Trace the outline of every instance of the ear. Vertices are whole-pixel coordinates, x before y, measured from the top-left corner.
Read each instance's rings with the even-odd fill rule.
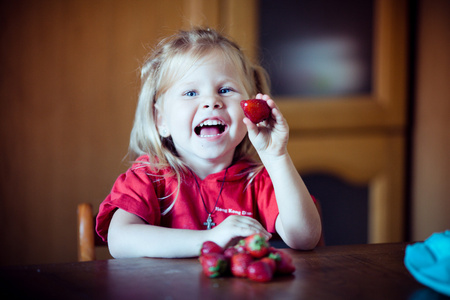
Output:
[[[158,104],[155,104],[155,110],[156,124],[158,131],[159,135],[165,138],[169,137],[170,136],[170,132],[167,127],[165,123],[165,120],[163,112],[161,108]]]

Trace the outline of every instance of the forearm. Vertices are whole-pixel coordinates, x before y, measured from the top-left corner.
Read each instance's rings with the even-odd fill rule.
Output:
[[[306,186],[294,165],[287,151],[285,154],[275,157],[266,157],[262,156],[261,159],[265,166],[271,178],[274,188],[279,212],[279,216],[277,220],[276,228],[279,234],[290,247],[296,249],[309,249],[314,248],[320,238],[321,230],[321,223],[319,214]]]
[[[203,242],[208,240],[208,231],[193,230],[175,229],[149,225],[144,222],[138,217],[118,209],[113,216],[109,229],[108,238],[109,251],[114,258],[129,257],[158,257],[165,258],[188,257],[198,256]]]
[[[289,137],[289,126],[273,100],[267,95],[258,94],[256,98],[262,99],[267,101],[267,105],[271,108],[271,118],[266,126],[258,126],[254,124],[248,119],[244,119],[244,122],[247,126],[249,137],[271,178],[274,187],[276,199],[279,211],[279,215],[276,222],[276,230],[283,239],[291,248],[300,249],[310,249],[314,247],[320,238],[321,230],[320,216],[312,199],[298,172],[292,162],[287,150],[287,145]]]
[[[233,215],[228,217],[221,223],[210,230],[193,230],[168,228],[146,224],[143,220],[135,215],[120,209],[114,213],[109,227],[108,238],[108,244],[111,255],[116,258],[125,257],[158,257],[165,258],[194,257],[199,255],[202,244],[206,241],[212,241],[224,248],[228,247],[237,238],[257,233],[269,239],[272,235],[256,220],[249,217]]]

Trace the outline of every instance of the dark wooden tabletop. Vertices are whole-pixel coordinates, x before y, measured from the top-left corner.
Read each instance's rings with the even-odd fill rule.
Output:
[[[286,249],[293,257],[297,270],[292,276],[278,277],[268,283],[253,282],[247,279],[227,277],[212,279],[205,276],[197,259],[152,259],[148,258],[122,259],[75,263],[4,267],[0,269],[0,299],[414,299],[449,299],[416,282],[404,266],[403,261],[406,244],[399,244],[380,244],[319,247],[312,251],[295,251]]]

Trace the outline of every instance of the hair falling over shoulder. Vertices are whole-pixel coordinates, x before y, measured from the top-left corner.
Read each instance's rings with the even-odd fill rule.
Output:
[[[162,97],[173,82],[182,76],[195,61],[214,51],[219,50],[237,69],[248,95],[254,96],[258,93],[269,94],[269,81],[265,70],[260,66],[252,63],[244,54],[237,44],[215,30],[207,28],[196,28],[188,31],[180,31],[176,34],[161,40],[145,61],[141,69],[141,87],[136,111],[134,124],[131,132],[129,148],[129,157],[133,160],[142,155],[149,155],[150,167],[156,171],[164,169],[170,169],[180,182],[182,174],[186,171],[186,167],[178,157],[174,146],[170,137],[163,137],[157,130],[155,105],[161,105]],[[246,136],[236,149],[234,156],[234,162],[243,159],[255,159],[256,152]]]

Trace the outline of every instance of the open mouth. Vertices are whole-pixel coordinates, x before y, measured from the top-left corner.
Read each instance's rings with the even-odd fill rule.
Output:
[[[223,121],[217,120],[206,120],[195,127],[194,132],[200,137],[212,137],[217,136],[223,133],[226,129],[227,125],[222,122]]]

